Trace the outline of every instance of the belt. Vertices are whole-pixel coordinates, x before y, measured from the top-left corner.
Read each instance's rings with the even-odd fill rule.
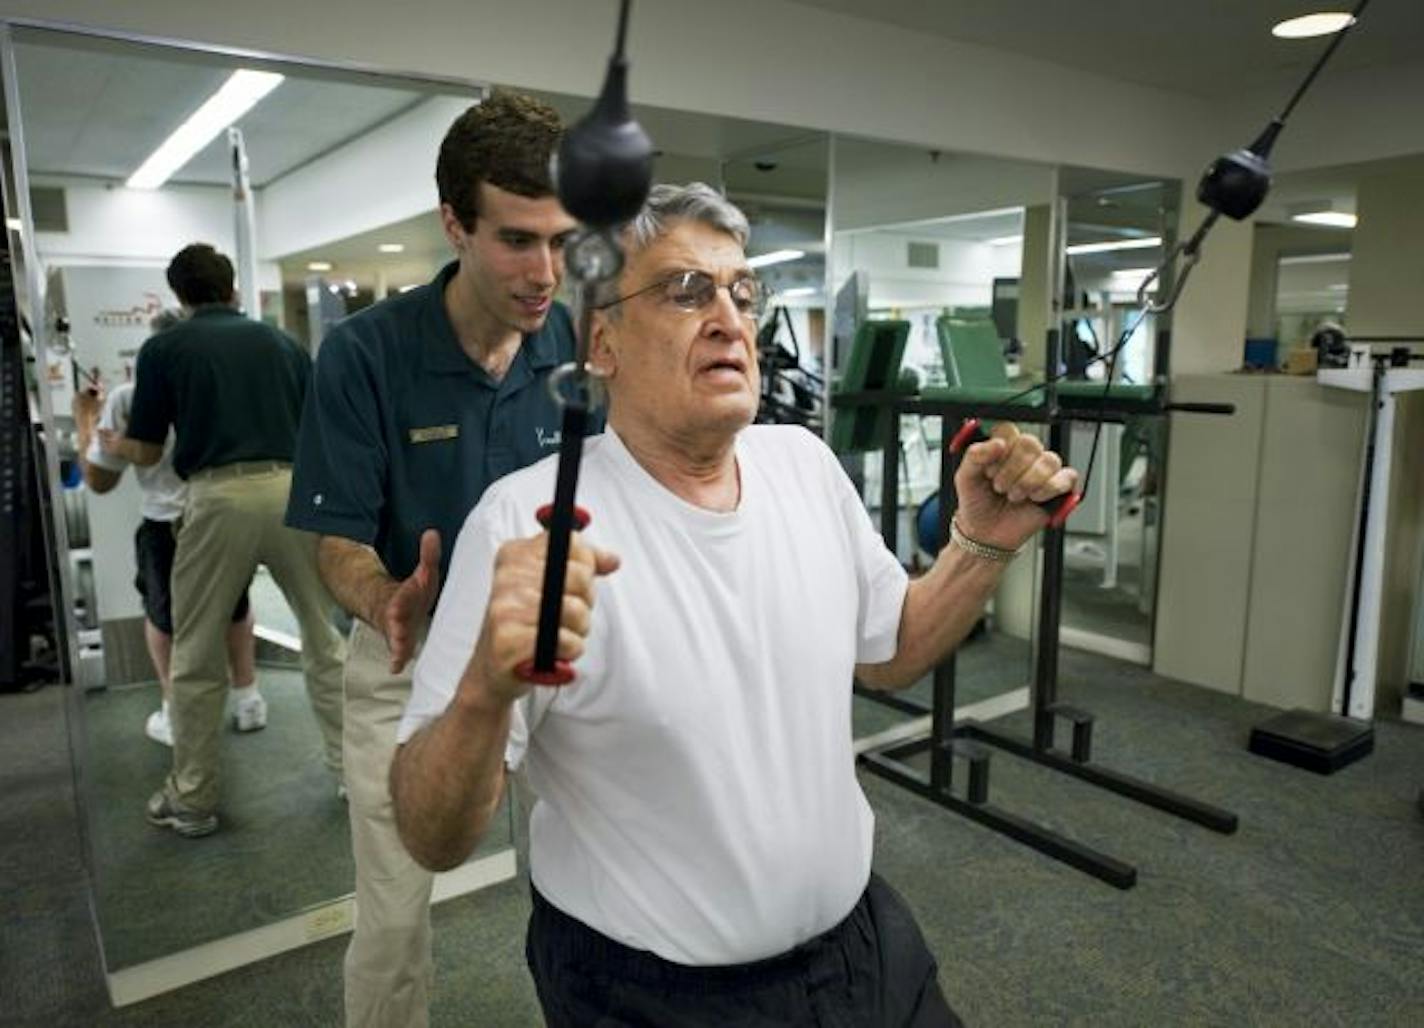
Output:
[[[189,476],[189,481],[211,481],[231,478],[253,476],[291,470],[291,465],[289,461],[264,460],[262,461],[242,461],[196,471]]]

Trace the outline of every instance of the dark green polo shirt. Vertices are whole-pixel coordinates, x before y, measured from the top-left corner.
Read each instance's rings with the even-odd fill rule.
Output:
[[[575,344],[570,314],[561,304],[554,304],[540,332],[526,337],[502,380],[497,382],[460,348],[444,306],[444,288],[457,269],[452,262],[430,284],[383,301],[340,322],[322,341],[303,415],[286,523],[292,527],[372,545],[394,579],[406,578],[417,566],[419,535],[429,527],[440,532],[442,583],[460,528],[488,485],[502,476],[558,451],[562,413],[547,391],[547,377],[558,365],[573,359]],[[538,531],[530,510],[530,531]]]
[[[198,307],[189,319],[148,339],[139,350],[128,437],[144,442],[163,445],[171,425],[175,431],[174,470],[185,479],[198,471],[245,461],[275,460],[292,461],[306,387],[311,375],[311,360],[304,350],[278,329],[248,318],[227,304]]]

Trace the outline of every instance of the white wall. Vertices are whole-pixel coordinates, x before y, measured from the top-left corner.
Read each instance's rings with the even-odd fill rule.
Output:
[[[439,205],[434,173],[439,146],[452,121],[470,105],[470,98],[434,98],[262,189],[258,195],[258,250],[263,257],[273,259],[385,226],[433,210]]]
[[[724,0],[714,9],[691,0],[636,4],[629,32],[632,95],[638,101],[679,109],[745,117],[966,151],[1160,174],[1202,158],[1201,127],[1218,113],[1199,99],[857,18],[816,10],[783,0]],[[299,9],[282,0],[254,0],[238,5],[180,4],[164,0],[2,0],[3,13],[371,66],[473,79],[588,96],[597,91],[614,33],[617,7],[613,0],[523,0],[517,4],[488,0],[430,0],[414,8],[375,0],[316,0]]]
[[[230,254],[234,245],[234,222],[230,189],[214,186],[170,186],[156,191],[134,190],[89,180],[41,178],[34,184],[59,185],[65,189],[69,229],[67,233],[38,232],[35,243],[40,256],[48,265],[154,261],[165,264],[181,247],[196,241],[207,242]]]
[[[1203,245],[1201,261],[1194,268],[1172,316],[1171,374],[1175,375],[1200,375],[1239,369],[1243,358],[1251,277],[1254,223],[1237,223],[1221,217]],[[1187,238],[1197,227],[1206,210],[1193,200],[1185,200],[1179,224],[1179,238]]]
[[[961,154],[941,154],[936,158],[925,148],[895,147],[855,140],[836,141],[833,198],[836,231],[947,217],[967,213],[1048,203],[1054,196],[1053,167]]]
[[[1328,65],[1294,113],[1271,156],[1277,173],[1424,153],[1424,116],[1420,116],[1424,95],[1424,61],[1415,63],[1343,70]],[[1280,88],[1253,93],[1231,104],[1235,134],[1230,147],[1241,147],[1251,140],[1290,97]],[[1342,44],[1342,52],[1352,46],[1348,37]]]
[[[913,230],[899,231],[884,230],[836,234],[834,257],[836,283],[842,282],[854,269],[870,271],[870,307],[940,307],[960,305],[989,305],[992,281],[996,277],[1018,277],[1020,268],[1020,246],[991,246],[981,243],[916,234]],[[939,267],[932,269],[913,268],[908,265],[908,246],[911,242],[935,244],[939,250]]]

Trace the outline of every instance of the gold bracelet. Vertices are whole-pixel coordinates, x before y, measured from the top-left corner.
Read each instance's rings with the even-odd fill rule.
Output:
[[[951,521],[950,542],[971,556],[999,563],[1010,563],[1022,550],[1010,550],[981,543],[965,535],[960,529],[956,516]]]

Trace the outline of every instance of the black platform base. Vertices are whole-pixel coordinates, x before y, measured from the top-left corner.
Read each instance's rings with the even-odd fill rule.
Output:
[[[1249,749],[1253,753],[1323,774],[1330,774],[1372,752],[1374,743],[1373,725],[1334,714],[1295,709],[1273,717],[1253,728],[1250,736]]]

